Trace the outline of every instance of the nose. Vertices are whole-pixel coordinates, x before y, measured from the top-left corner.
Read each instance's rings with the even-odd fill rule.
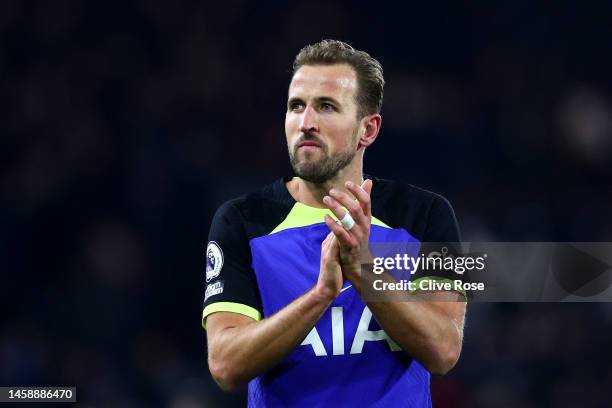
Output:
[[[317,113],[315,109],[311,106],[306,106],[302,114],[299,131],[305,134],[312,132],[317,132],[319,131],[317,119]]]

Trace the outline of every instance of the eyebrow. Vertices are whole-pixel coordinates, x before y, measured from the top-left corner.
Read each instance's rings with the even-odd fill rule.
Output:
[[[304,101],[300,98],[296,97],[291,97],[287,102],[287,107],[290,107],[293,103],[298,102],[302,102]]]
[[[333,98],[328,96],[320,96],[322,97],[318,97],[314,98],[315,102],[320,103],[324,102],[328,102],[333,104],[337,106],[339,109],[342,105],[341,106],[340,102]],[[301,98],[297,97],[293,97],[288,100],[287,105],[288,107],[295,102],[304,102]]]

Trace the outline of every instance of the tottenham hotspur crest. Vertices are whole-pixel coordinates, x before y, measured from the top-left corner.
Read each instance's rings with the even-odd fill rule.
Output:
[[[206,254],[206,282],[208,282],[215,278],[220,274],[223,263],[223,253],[219,245],[214,241],[210,241],[207,247]]]

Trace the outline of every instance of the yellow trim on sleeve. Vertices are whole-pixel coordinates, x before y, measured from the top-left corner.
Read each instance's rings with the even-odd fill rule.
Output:
[[[257,309],[243,304],[231,302],[217,302],[209,305],[204,308],[202,314],[202,327],[206,329],[205,321],[206,317],[213,313],[218,312],[231,312],[241,314],[245,316],[249,317],[259,322],[262,318],[261,313]]]

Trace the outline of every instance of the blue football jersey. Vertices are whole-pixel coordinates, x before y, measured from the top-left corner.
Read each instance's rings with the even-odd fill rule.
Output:
[[[318,406],[383,407],[394,406],[431,407],[429,372],[395,343],[379,325],[364,301],[346,281],[341,292],[299,346],[271,370],[249,382],[248,389],[249,407],[314,407]],[[295,201],[286,188],[287,179],[282,179],[258,192],[225,203],[216,213],[210,231],[206,254],[206,288],[202,322],[212,313],[222,311],[239,313],[258,320],[271,316],[312,288],[319,276],[321,243],[330,231],[323,221],[324,214],[332,215],[329,210],[311,207]],[[450,204],[441,196],[407,184],[373,178],[371,242],[407,243],[416,251],[420,242],[459,242],[459,234],[456,220]]]

